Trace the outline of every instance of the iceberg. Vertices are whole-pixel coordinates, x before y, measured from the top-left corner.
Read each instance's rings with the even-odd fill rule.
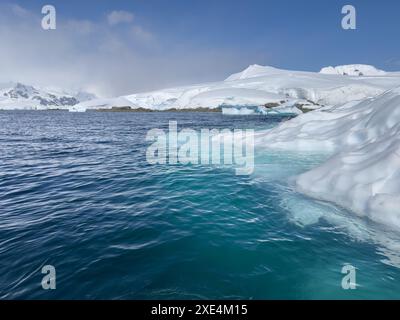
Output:
[[[259,133],[257,139],[257,144],[266,148],[273,148],[291,150],[327,150],[333,155],[321,165],[296,177],[295,184],[297,190],[306,195],[317,199],[334,203],[351,211],[360,216],[366,217],[376,222],[385,224],[396,229],[400,229],[400,87],[388,91],[376,97],[357,102],[353,102],[333,107],[325,107],[299,116],[272,129]]]
[[[243,108],[227,107],[223,107],[222,110],[222,114],[227,115],[253,115],[257,114],[257,111],[255,109],[247,108]]]

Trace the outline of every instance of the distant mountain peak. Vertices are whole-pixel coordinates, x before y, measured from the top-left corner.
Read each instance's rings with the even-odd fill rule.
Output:
[[[0,85],[0,102],[1,106],[9,107],[12,106],[24,106],[32,108],[43,107],[67,107],[76,105],[82,102],[96,98],[96,96],[92,94],[80,91],[76,93],[66,93],[61,91],[38,88],[18,82],[10,82],[5,84]]]

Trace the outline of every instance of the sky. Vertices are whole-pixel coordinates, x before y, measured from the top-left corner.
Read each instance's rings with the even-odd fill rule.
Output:
[[[0,82],[16,81],[43,87],[58,87],[67,90],[85,90],[103,97],[121,95],[201,82],[222,80],[231,74],[242,70],[251,64],[269,65],[280,68],[297,70],[318,71],[324,66],[357,63],[371,64],[388,71],[400,70],[400,18],[400,0],[324,0],[229,0],[65,0],[2,0],[0,4]],[[357,9],[357,30],[345,30],[341,28],[342,6],[350,3]],[[57,30],[43,30],[41,26],[42,7],[47,4],[56,7]]]

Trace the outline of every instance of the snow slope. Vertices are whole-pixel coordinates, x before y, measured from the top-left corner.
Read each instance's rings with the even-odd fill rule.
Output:
[[[150,92],[134,94],[109,100],[95,100],[79,105],[80,108],[90,109],[107,108],[129,106],[133,108],[141,108],[157,110],[232,107],[241,107],[258,106],[282,101],[296,103],[309,100],[320,105],[332,105],[341,104],[355,100],[359,100],[378,95],[389,89],[400,86],[400,73],[381,73],[377,71],[380,76],[369,76],[345,77],[339,74],[329,74],[310,72],[283,70],[266,66],[252,65],[241,72],[231,75],[224,81],[167,89]]]
[[[333,202],[350,210],[361,216],[366,216],[377,222],[400,228],[400,88],[396,88],[377,97],[358,102],[354,102],[335,107],[328,107],[305,114],[286,122],[274,129],[260,133],[257,139],[257,143],[268,148],[274,148],[294,150],[329,150],[333,155],[329,160],[320,166],[297,177],[296,184],[299,191],[305,194],[318,199]]]

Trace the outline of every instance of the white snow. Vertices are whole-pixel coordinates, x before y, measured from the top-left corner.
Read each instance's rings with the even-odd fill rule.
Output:
[[[80,102],[96,98],[94,95],[86,92],[80,91],[69,93],[64,90],[56,88],[40,88],[18,83],[9,82],[7,83],[0,84],[0,110],[41,110],[61,108],[66,109],[70,108]]]
[[[301,115],[275,128],[259,134],[256,142],[262,147],[291,150],[327,150],[333,155],[329,160],[316,168],[297,177],[296,182],[297,189],[305,194],[318,199],[333,202],[352,211],[361,216],[365,216],[377,222],[386,224],[393,227],[400,228],[400,88],[396,88],[377,97],[358,102],[353,102],[335,107],[327,107]]]
[[[215,89],[200,93],[191,99],[190,104],[191,108],[200,107],[205,105],[209,108],[216,108],[220,106],[230,105],[231,106],[240,106],[244,107],[251,106],[257,106],[265,104],[267,102],[275,103],[279,103],[280,101],[285,100],[285,96],[256,89],[242,88],[237,88],[233,87],[231,88]]]
[[[325,74],[343,75],[354,76],[383,76],[387,74],[385,71],[377,69],[374,66],[361,64],[355,64],[351,65],[345,65],[333,67],[332,66],[326,67],[321,69],[320,73]]]
[[[273,74],[278,74],[285,73],[285,70],[278,69],[270,66],[262,66],[255,64],[254,65],[250,65],[249,67],[242,71],[238,73],[236,73],[228,77],[225,81],[233,81],[246,79],[263,76],[269,76]]]

